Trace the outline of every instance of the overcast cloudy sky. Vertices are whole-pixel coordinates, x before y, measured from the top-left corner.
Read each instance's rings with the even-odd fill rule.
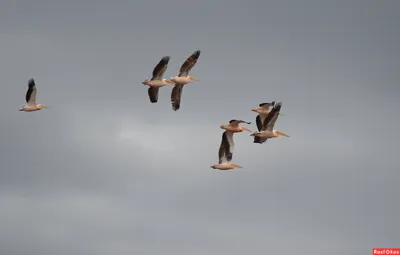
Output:
[[[272,1],[204,0],[200,1],[102,0],[2,0],[0,4],[1,133],[0,140],[0,253],[6,255],[130,255],[134,254],[211,255],[275,254],[283,250],[287,254],[340,254],[359,255],[370,254],[372,247],[400,247],[399,163],[400,91],[399,49],[400,1],[357,0],[321,1],[314,0]],[[217,154],[222,132],[219,126],[234,118],[252,121],[251,128],[255,130],[255,113],[249,111],[261,102],[283,101],[282,112],[286,115],[279,118],[275,127],[291,136],[271,140],[265,145],[253,144],[249,133],[236,134],[233,162],[245,168],[222,172],[210,168],[218,159]],[[152,69],[164,55],[172,56],[166,77],[175,75],[183,61],[196,49],[203,51],[191,74],[201,81],[185,87],[180,111],[173,112],[170,101],[171,86],[161,89],[158,104],[151,104],[141,81],[151,76]],[[48,105],[49,109],[33,113],[17,112],[24,102],[28,80],[35,77],[38,91],[37,102]]]

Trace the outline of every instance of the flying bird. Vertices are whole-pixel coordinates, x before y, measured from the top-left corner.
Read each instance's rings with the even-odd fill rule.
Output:
[[[234,145],[233,136],[234,132],[226,131],[222,133],[222,138],[218,154],[219,160],[218,164],[215,164],[211,166],[211,168],[221,170],[230,170],[236,168],[242,168],[241,166],[231,163],[233,153]]]
[[[270,107],[275,105],[275,101],[273,101],[269,103],[262,103],[258,105],[260,106],[251,110],[252,111],[258,113],[258,115],[256,118],[256,124],[259,132],[261,129],[262,124],[270,111]]]
[[[32,77],[28,82],[28,89],[26,93],[25,100],[26,98],[27,105],[22,107],[19,111],[30,112],[41,110],[49,107],[46,106],[41,104],[36,104],[36,97],[37,91],[34,79]]]
[[[168,84],[175,84],[171,80],[162,78],[167,68],[170,58],[169,56],[164,56],[155,67],[153,71],[151,80],[146,80],[141,83],[149,86],[148,93],[150,100],[151,103],[157,103],[158,101],[159,88],[167,85]]]
[[[273,128],[278,117],[282,104],[282,102],[278,102],[280,103],[276,103],[268,114],[263,123],[259,132],[255,132],[250,136],[254,136],[254,143],[258,143],[261,144],[267,141],[267,139],[272,138],[276,138],[280,136],[290,137],[288,135],[281,132],[277,130],[273,130]]]
[[[230,132],[237,133],[241,132],[245,130],[246,131],[252,132],[251,130],[243,126],[238,125],[241,123],[251,124],[251,122],[247,122],[242,120],[236,120],[234,119],[229,121],[229,124],[225,125],[224,124],[220,126],[221,129],[225,129],[225,130]]]
[[[190,71],[196,63],[200,55],[201,50],[196,50],[191,56],[187,58],[185,62],[181,66],[179,74],[176,76],[171,77],[170,80],[175,83],[175,85],[172,91],[171,96],[172,109],[175,111],[179,110],[181,101],[183,86],[193,81],[198,81],[197,79],[189,75],[188,75]]]

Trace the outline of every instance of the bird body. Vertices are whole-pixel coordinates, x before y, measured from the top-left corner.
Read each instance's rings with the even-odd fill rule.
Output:
[[[146,80],[143,82],[141,82],[145,85],[147,85],[151,87],[159,88],[165,86],[169,84],[176,84],[170,80],[166,79],[161,79],[163,80]]]
[[[221,164],[215,164],[210,168],[221,170],[231,170],[235,168],[244,168],[236,164],[230,163],[223,163]]]
[[[252,132],[252,131],[243,126],[233,127],[229,125],[224,125],[223,123],[220,127],[220,128],[233,133],[239,133],[244,131],[245,130],[251,132]]]
[[[198,80],[191,76],[182,77],[180,76],[174,76],[170,78],[171,81],[176,84],[185,85],[191,82],[192,81],[196,81]]]
[[[28,82],[28,89],[25,97],[27,104],[26,106],[22,106],[20,110],[18,111],[30,112],[37,111],[48,108],[47,106],[40,104],[36,104],[36,97],[37,91],[34,79],[30,79]]]
[[[266,116],[270,111],[271,110],[267,109],[261,107],[257,107],[259,108],[255,108],[251,110],[261,115],[262,115]]]
[[[289,136],[277,130],[272,130],[274,131],[266,131],[256,132],[252,134],[252,136],[256,136],[262,138],[276,138],[280,136],[282,136],[289,137]]]
[[[37,105],[30,105],[22,106],[20,110],[18,111],[30,112],[42,110],[43,109],[48,107],[40,104]]]

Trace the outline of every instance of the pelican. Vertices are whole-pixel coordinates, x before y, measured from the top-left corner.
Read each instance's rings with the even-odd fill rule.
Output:
[[[158,101],[158,96],[159,88],[167,85],[168,84],[175,84],[171,80],[162,78],[167,68],[170,58],[170,56],[164,56],[155,67],[153,70],[152,76],[151,80],[146,80],[141,83],[149,86],[148,93],[150,100],[151,103],[157,103]]]
[[[28,89],[26,93],[25,100],[26,98],[27,105],[22,107],[19,111],[30,112],[41,110],[49,107],[46,106],[41,104],[36,104],[36,96],[37,92],[35,82],[33,78],[31,78],[28,82]]]
[[[243,126],[239,126],[240,122],[241,123],[251,124],[251,122],[247,122],[242,120],[238,120],[232,119],[234,120],[230,120],[228,125],[221,125],[220,128],[230,132],[237,133],[241,132],[245,130],[245,131],[252,132],[251,130]]]
[[[281,102],[278,103],[276,103],[268,114],[263,123],[259,132],[255,132],[250,136],[254,136],[254,143],[259,143],[261,144],[267,141],[268,138],[276,138],[280,136],[290,137],[288,135],[281,132],[277,130],[273,130],[274,125],[279,115],[279,112],[281,108],[282,104]]]
[[[259,132],[263,122],[270,111],[270,107],[275,105],[275,101],[273,101],[269,103],[263,103],[259,104],[259,107],[250,110],[259,114],[256,119],[256,122],[258,130]],[[284,116],[282,113],[279,113],[279,115]]]
[[[233,159],[232,158],[234,146],[233,135],[234,133],[230,131],[225,131],[222,135],[221,145],[220,146],[218,154],[219,158],[219,163],[217,164],[212,165],[211,168],[221,170],[231,170],[235,168],[243,168],[240,166],[229,162]]]
[[[181,101],[182,91],[184,86],[192,81],[198,81],[197,79],[189,75],[188,74],[193,67],[196,63],[200,55],[201,50],[196,50],[191,56],[187,58],[185,62],[182,65],[180,69],[179,75],[171,77],[170,80],[174,82],[176,84],[175,85],[172,91],[171,96],[172,109],[175,111],[179,110]]]
[[[275,105],[275,101],[273,101],[269,103],[263,103],[259,104],[259,107],[250,110],[259,114],[256,118],[256,124],[259,132],[261,129],[262,124],[270,111],[270,107]]]

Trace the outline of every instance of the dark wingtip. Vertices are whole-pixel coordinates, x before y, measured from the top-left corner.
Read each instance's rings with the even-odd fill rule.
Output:
[[[28,80],[28,86],[31,87],[35,86],[35,83],[34,78],[32,78]]]
[[[170,56],[164,56],[162,59],[162,61],[168,62],[170,60]]]
[[[199,50],[195,50],[193,54],[194,55],[198,57],[200,56],[201,51]]]
[[[282,102],[279,102],[274,104],[274,109],[280,110],[279,109],[281,108],[282,104]]]

